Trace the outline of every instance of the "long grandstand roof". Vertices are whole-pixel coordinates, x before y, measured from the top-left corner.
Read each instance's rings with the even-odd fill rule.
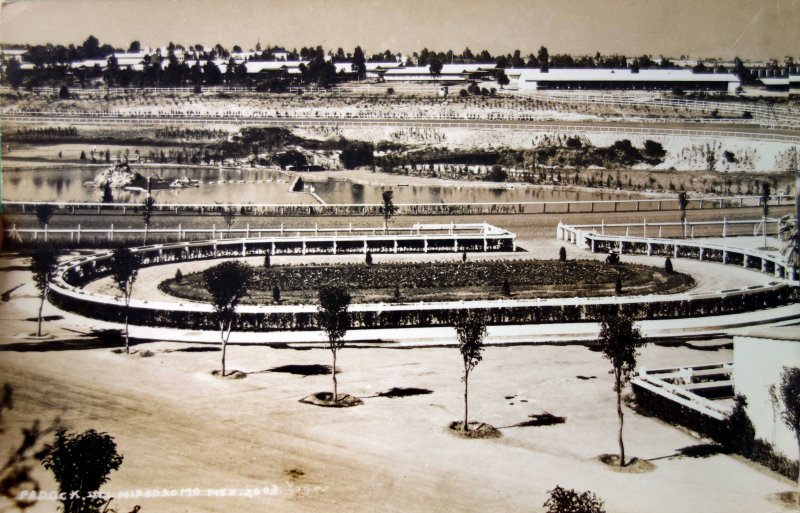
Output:
[[[691,70],[685,69],[645,69],[635,73],[628,69],[594,69],[572,68],[564,69],[558,68],[543,72],[538,69],[526,69],[521,71],[519,80],[525,82],[579,82],[583,81],[590,82],[722,82],[726,83],[739,82],[739,78],[731,73],[695,73]]]

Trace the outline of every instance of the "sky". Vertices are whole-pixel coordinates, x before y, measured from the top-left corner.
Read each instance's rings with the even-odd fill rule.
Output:
[[[350,53],[359,44],[368,55],[389,49],[408,54],[421,49],[462,51],[467,45],[476,53],[485,48],[495,55],[519,49],[526,55],[545,45],[551,53],[650,55],[705,57],[759,59],[800,56],[800,0],[324,0],[3,0],[0,9],[0,43],[28,43],[81,44],[90,34],[111,45],[126,49],[132,40],[140,40],[143,46],[165,46],[169,42],[210,46],[220,43],[230,49],[235,43],[248,50],[257,44],[293,48],[321,45],[327,50],[341,47]]]

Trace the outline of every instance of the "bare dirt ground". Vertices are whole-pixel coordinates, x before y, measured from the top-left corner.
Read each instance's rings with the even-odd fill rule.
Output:
[[[59,415],[72,430],[96,429],[113,434],[126,461],[104,489],[112,494],[130,490],[198,488],[206,495],[208,489],[278,488],[275,495],[254,498],[218,497],[120,499],[121,509],[141,504],[145,511],[466,511],[537,511],[554,485],[592,490],[605,500],[609,512],[726,512],[783,511],[772,499],[773,495],[792,488],[792,482],[724,454],[698,459],[675,457],[678,449],[703,442],[673,427],[626,411],[627,454],[652,461],[657,469],[645,475],[615,473],[596,459],[600,453],[616,453],[616,414],[608,364],[598,354],[580,346],[489,348],[471,381],[471,417],[501,428],[501,440],[463,440],[447,433],[446,425],[462,416],[460,357],[455,349],[410,350],[353,349],[341,353],[340,390],[364,399],[365,405],[345,410],[319,408],[299,403],[299,398],[330,387],[330,377],[293,375],[269,370],[288,365],[328,365],[331,357],[325,350],[297,351],[235,346],[229,349],[229,368],[249,373],[245,380],[221,381],[209,375],[218,365],[219,352],[177,352],[178,344],[152,343],[135,347],[156,352],[154,358],[127,357],[102,349],[59,351],[5,352],[0,365],[0,375],[17,389],[17,407],[8,423],[15,428],[34,418],[46,419]],[[706,351],[651,346],[643,351],[643,366],[730,361],[731,351]],[[567,418],[563,425],[538,427],[512,427],[544,411]],[[432,390],[433,394],[398,398],[373,397],[393,387],[417,387]],[[40,470],[45,490],[54,490],[54,482]],[[53,511],[53,503],[42,502],[33,511]],[[292,469],[302,471],[302,477],[290,477]]]

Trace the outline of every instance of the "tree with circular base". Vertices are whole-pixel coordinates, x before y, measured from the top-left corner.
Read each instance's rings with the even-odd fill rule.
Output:
[[[484,347],[483,340],[487,333],[486,320],[483,314],[475,311],[467,311],[460,316],[455,325],[456,333],[459,345],[459,350],[462,356],[464,371],[462,378],[464,385],[464,420],[462,428],[464,432],[469,432],[468,407],[468,382],[470,373],[482,359],[482,354]]]
[[[238,317],[237,307],[242,298],[247,292],[252,273],[252,269],[246,264],[236,261],[227,261],[205,270],[203,274],[203,279],[206,289],[211,296],[217,322],[220,332],[222,346],[221,369],[221,377],[226,377],[226,349],[232,329]]]
[[[337,404],[339,400],[338,393],[338,384],[336,376],[336,366],[338,350],[344,347],[344,337],[350,326],[350,316],[348,311],[351,300],[350,294],[345,288],[337,286],[326,286],[319,290],[318,320],[320,328],[324,331],[328,339],[328,346],[332,354],[332,367],[331,371],[333,383],[333,402]]]
[[[622,392],[636,369],[637,350],[645,344],[640,331],[632,319],[618,311],[609,311],[601,318],[599,341],[603,357],[611,361],[612,367],[612,373],[614,377],[614,384],[613,388],[617,396],[617,412],[619,420],[619,426],[618,439],[620,452],[619,459],[619,466],[625,466],[625,450],[623,440],[623,426],[624,420],[622,406]]]

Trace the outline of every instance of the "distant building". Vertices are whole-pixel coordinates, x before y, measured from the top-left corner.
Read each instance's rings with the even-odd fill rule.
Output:
[[[249,61],[245,63],[248,75],[262,73],[262,72],[275,74],[283,72],[290,74],[301,74],[300,65],[308,66],[309,61]]]
[[[677,88],[689,91],[725,91],[733,94],[741,84],[739,78],[729,73],[695,73],[691,70],[683,69],[645,69],[635,72],[628,69],[551,69],[546,72],[536,69],[519,70],[517,81],[519,90],[559,89],[598,90],[618,89],[623,90],[671,90]],[[507,76],[517,75],[516,70],[506,70]]]
[[[375,75],[380,79],[387,81],[424,82],[462,82],[485,79],[496,69],[496,65],[492,63],[490,64],[444,64],[440,73],[435,76],[431,74],[429,66],[395,67],[383,71],[375,70]]]

